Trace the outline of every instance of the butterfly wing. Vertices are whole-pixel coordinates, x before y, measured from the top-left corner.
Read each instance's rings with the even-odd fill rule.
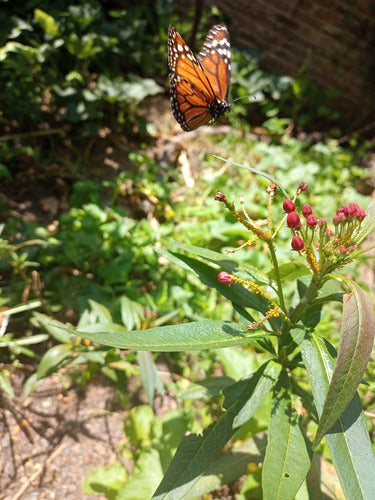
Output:
[[[171,76],[171,98],[172,110],[176,120],[181,126],[183,130],[188,131],[193,130],[209,122],[212,118],[210,110],[207,104],[207,98],[203,92],[190,84],[185,80],[177,75],[178,76]]]
[[[229,34],[225,25],[215,25],[210,30],[205,40],[202,50],[199,55],[198,59],[211,86],[217,98],[226,101],[228,93],[230,78],[230,66],[231,56]]]
[[[170,70],[171,92],[171,102],[173,114],[178,122],[185,131],[192,130],[209,122],[212,118],[211,107],[215,105],[216,97],[209,80],[205,74],[200,63],[178,32],[171,26],[169,27],[168,50],[168,61]]]

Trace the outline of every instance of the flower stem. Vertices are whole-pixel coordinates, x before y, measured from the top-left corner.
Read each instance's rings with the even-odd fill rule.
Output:
[[[285,303],[282,289],[282,285],[279,270],[278,263],[277,259],[274,245],[272,241],[273,240],[268,240],[267,242],[270,252],[272,262],[274,270],[275,279],[277,284],[277,292],[279,297],[280,303],[280,307],[284,314],[287,315],[287,311]]]

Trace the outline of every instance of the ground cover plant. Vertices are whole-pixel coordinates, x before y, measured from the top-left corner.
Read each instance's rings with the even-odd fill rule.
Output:
[[[160,2],[152,17],[146,4],[123,3],[123,10],[107,9],[100,2],[50,4],[27,2],[4,17],[0,51],[1,129],[0,174],[5,184],[1,205],[0,266],[1,281],[0,393],[7,409],[20,398],[32,398],[49,378],[68,376],[69,386],[78,393],[105,379],[115,388],[117,407],[108,411],[124,421],[124,436],[117,443],[117,460],[101,465],[80,481],[86,494],[103,494],[108,498],[194,498],[209,494],[241,498],[287,498],[312,498],[321,492],[331,498],[371,498],[374,477],[373,446],[374,426],[369,414],[374,402],[374,364],[370,356],[374,323],[372,292],[360,283],[360,270],[369,260],[364,246],[374,227],[374,214],[368,199],[353,188],[363,185],[369,174],[360,164],[367,142],[353,136],[345,148],[339,144],[336,117],[326,105],[331,93],[319,93],[304,74],[295,79],[274,75],[259,68],[259,54],[233,46],[232,98],[251,95],[254,99],[236,101],[224,124],[190,140],[175,138],[169,102],[162,92],[167,80],[167,28],[171,22],[183,33],[190,30],[193,15],[180,24],[171,12],[172,2]],[[310,137],[304,131],[325,119],[328,130]],[[203,14],[202,23],[210,27],[211,17],[221,15],[214,9]],[[194,171],[182,174],[174,156],[177,149],[180,162]],[[251,131],[250,124],[256,115],[261,136]],[[110,152],[120,143],[115,160]],[[157,121],[149,118],[155,106]]]

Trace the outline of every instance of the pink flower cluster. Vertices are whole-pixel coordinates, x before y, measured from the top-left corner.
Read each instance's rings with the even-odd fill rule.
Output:
[[[355,220],[361,222],[366,216],[365,212],[357,203],[353,203],[337,209],[336,214],[332,220],[334,225],[337,226],[341,223],[344,224]],[[297,213],[295,203],[289,199],[283,201],[283,208],[287,215],[287,226],[294,231],[300,231],[303,224],[300,217]],[[317,219],[310,205],[306,204],[303,207],[301,212],[305,219],[305,222],[308,228],[314,230],[317,226],[326,228],[326,234],[329,236],[333,232],[327,228],[327,222],[325,218]],[[302,237],[298,235],[294,235],[291,242],[292,249],[296,251],[301,251],[305,246]]]
[[[336,216],[333,217],[332,221],[335,226],[341,223],[346,222],[350,220],[356,219],[361,222],[366,216],[366,212],[355,203],[350,204],[352,205],[347,205],[336,210]]]

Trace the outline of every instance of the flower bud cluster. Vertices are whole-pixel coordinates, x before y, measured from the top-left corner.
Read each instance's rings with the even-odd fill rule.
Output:
[[[365,211],[361,208],[355,203],[350,204],[352,205],[347,205],[336,210],[336,216],[334,216],[332,220],[334,225],[336,226],[341,223],[345,223],[349,221],[355,220],[355,219],[361,222],[366,216]]]
[[[287,215],[287,221],[286,219],[287,226],[295,232],[300,230],[303,224],[300,217],[297,212],[295,204],[291,199],[286,199],[283,204],[283,208]],[[313,213],[312,209],[310,205],[306,204],[302,209],[302,215],[305,217],[308,228],[314,229],[320,222]],[[301,236],[295,234],[292,238],[291,245],[293,250],[297,251],[301,251],[305,246],[304,241]]]
[[[285,199],[283,203],[283,209],[286,215],[281,219],[277,227],[274,227],[272,207],[276,192],[276,184],[270,184],[266,191],[268,195],[268,214],[267,221],[253,221],[245,209],[243,198],[240,199],[241,209],[237,210],[234,203],[227,199],[223,192],[218,191],[215,196],[215,200],[222,202],[232,215],[239,222],[254,235],[233,251],[249,247],[259,240],[268,245],[270,258],[274,266],[275,278],[278,290],[282,289],[275,248],[275,240],[285,221],[288,228],[292,230],[293,235],[291,241],[292,250],[299,252],[303,255],[316,283],[321,283],[326,275],[352,260],[353,254],[360,240],[360,227],[367,214],[355,203],[339,208],[332,220],[333,226],[329,227],[326,219],[317,217],[309,204],[305,204],[300,211],[296,206],[295,199],[308,188],[307,184],[302,182],[298,187],[294,199]],[[278,293],[279,303],[258,283],[249,279],[244,279],[222,270],[217,276],[219,283],[226,285],[241,286],[262,297],[268,301],[269,308],[259,321],[253,323],[246,328],[249,330],[260,327],[268,320],[286,314],[286,307],[282,292]]]
[[[286,224],[294,233],[291,242],[292,249],[299,252],[303,251],[312,270],[317,273],[323,268],[334,267],[338,267],[348,260],[348,256],[356,249],[355,243],[361,223],[366,216],[366,212],[355,203],[338,208],[332,220],[335,231],[327,227],[327,220],[323,218],[319,219],[316,217],[310,205],[304,205],[301,211],[305,221],[303,222],[297,212],[297,208],[292,200],[286,199],[283,203],[283,209],[287,213]],[[315,256],[315,249],[318,249],[319,255],[318,261]]]

